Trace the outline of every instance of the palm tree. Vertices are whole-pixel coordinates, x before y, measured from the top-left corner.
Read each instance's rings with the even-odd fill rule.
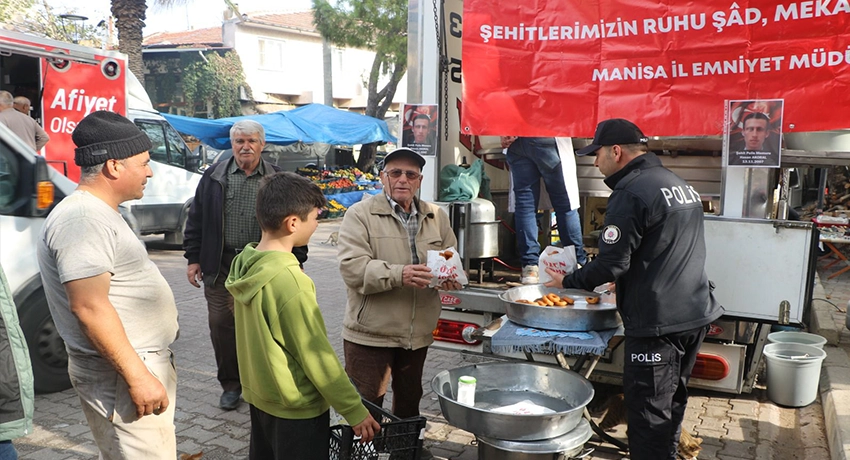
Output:
[[[146,0],[111,0],[111,12],[116,21],[116,27],[118,31],[119,50],[128,56],[128,67],[143,85],[144,83],[144,66],[142,58],[142,44],[143,36],[142,31],[146,17],[146,11],[147,7]],[[151,0],[157,4],[163,6],[172,6],[186,0]]]

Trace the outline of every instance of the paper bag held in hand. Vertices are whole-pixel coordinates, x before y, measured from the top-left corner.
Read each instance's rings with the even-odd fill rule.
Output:
[[[539,257],[539,283],[545,284],[553,279],[546,271],[547,268],[552,270],[565,276],[575,271],[577,264],[575,250],[574,246],[568,246],[564,248],[560,248],[553,246],[549,246],[544,249]]]
[[[430,250],[427,253],[427,266],[431,269],[432,277],[429,287],[434,287],[441,286],[445,281],[450,280],[456,281],[462,285],[467,285],[468,281],[467,277],[463,269],[460,256],[453,246],[442,251]]]

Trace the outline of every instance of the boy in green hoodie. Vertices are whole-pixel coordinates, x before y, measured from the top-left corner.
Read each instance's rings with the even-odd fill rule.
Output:
[[[237,352],[243,399],[250,404],[251,428],[249,459],[276,459],[323,460],[329,458],[329,405],[342,415],[365,444],[381,429],[363,404],[328,340],[325,324],[317,303],[314,283],[300,268],[291,248],[306,245],[318,226],[317,216],[326,201],[320,189],[310,181],[293,173],[279,172],[263,178],[257,196],[257,218],[263,234],[259,243],[250,243],[234,260],[225,286],[233,294]]]

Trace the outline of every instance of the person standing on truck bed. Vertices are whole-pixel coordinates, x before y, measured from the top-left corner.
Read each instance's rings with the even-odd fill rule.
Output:
[[[178,336],[177,308],[169,285],[147,254],[145,247],[117,210],[120,203],[143,197],[146,180],[153,175],[149,165],[150,140],[133,122],[113,112],[96,111],[81,120],[71,136],[75,144],[75,163],[81,167],[80,183],[75,191],[59,203],[47,217],[38,246],[38,260],[50,312],[68,351],[68,370],[71,381],[82,402],[82,408],[103,459],[153,459],[174,460],[176,456],[175,424],[176,373],[170,346]]]
[[[218,406],[225,410],[234,410],[240,405],[241,387],[237,357],[232,296],[225,287],[232,260],[248,243],[260,241],[261,230],[256,217],[256,198],[261,179],[267,174],[279,171],[278,167],[261,158],[261,153],[265,144],[265,131],[261,124],[251,120],[240,120],[233,124],[229,132],[234,155],[226,161],[216,163],[204,171],[189,211],[184,234],[184,257],[188,260],[187,275],[189,282],[197,288],[202,281],[208,308],[210,335],[218,369],[217,376],[223,390]],[[307,260],[307,246],[292,249],[301,265]]]
[[[421,172],[426,160],[412,149],[399,148],[386,155],[380,175],[384,192],[354,204],[346,212],[339,231],[338,256],[340,271],[347,288],[347,304],[342,333],[347,372],[364,398],[381,407],[391,376],[393,391],[392,413],[401,418],[418,416],[422,390],[423,367],[441,309],[440,296],[436,289],[428,287],[432,277],[430,268],[425,264],[428,250],[443,250],[458,245],[447,215],[441,208],[418,199],[416,195],[422,180]],[[461,289],[457,282],[446,282],[444,289]]]
[[[574,245],[577,263],[582,264],[586,263],[587,255],[583,245],[583,238],[578,210],[578,195],[577,178],[574,171],[571,177],[565,177],[562,161],[555,138],[502,136],[500,145],[507,150],[506,160],[509,166],[515,199],[515,224],[518,250],[522,267],[521,284],[538,284],[538,264],[540,253],[539,233],[536,215],[540,198],[540,181],[542,177],[555,211],[559,234],[564,246]],[[570,197],[569,188],[574,189],[574,196]],[[574,161],[571,151],[569,160]],[[567,185],[568,180],[573,186]]]
[[[679,435],[688,399],[687,384],[699,349],[710,323],[720,317],[724,311],[714,298],[705,270],[706,249],[704,240],[703,209],[699,195],[688,183],[664,167],[655,155],[647,152],[647,138],[636,125],[624,119],[609,119],[598,124],[592,144],[578,151],[577,155],[597,154],[595,163],[612,192],[609,198],[597,257],[580,269],[565,277],[548,269],[553,278],[546,286],[592,290],[605,283],[616,281],[617,306],[623,320],[625,331],[624,393],[627,410],[629,448],[631,460],[675,460]]]
[[[15,109],[14,104],[14,97],[7,91],[0,91],[0,123],[4,124],[36,152],[40,151],[49,142],[49,136],[35,120],[29,116],[22,113]]]
[[[31,101],[27,98],[23,96],[15,96],[14,99],[14,109],[25,115],[30,116],[31,106]]]

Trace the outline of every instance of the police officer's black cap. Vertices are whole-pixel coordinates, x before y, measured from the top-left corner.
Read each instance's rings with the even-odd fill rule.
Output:
[[[649,140],[636,125],[625,119],[616,118],[602,121],[597,126],[592,143],[576,152],[576,155],[581,156],[587,155],[595,152],[603,146],[641,144],[646,144]]]
[[[425,166],[426,160],[419,154],[413,150],[408,148],[399,148],[394,150],[387,154],[380,165],[380,169],[383,169],[387,163],[394,159],[398,158],[405,157],[412,159],[419,165],[420,170]]]

